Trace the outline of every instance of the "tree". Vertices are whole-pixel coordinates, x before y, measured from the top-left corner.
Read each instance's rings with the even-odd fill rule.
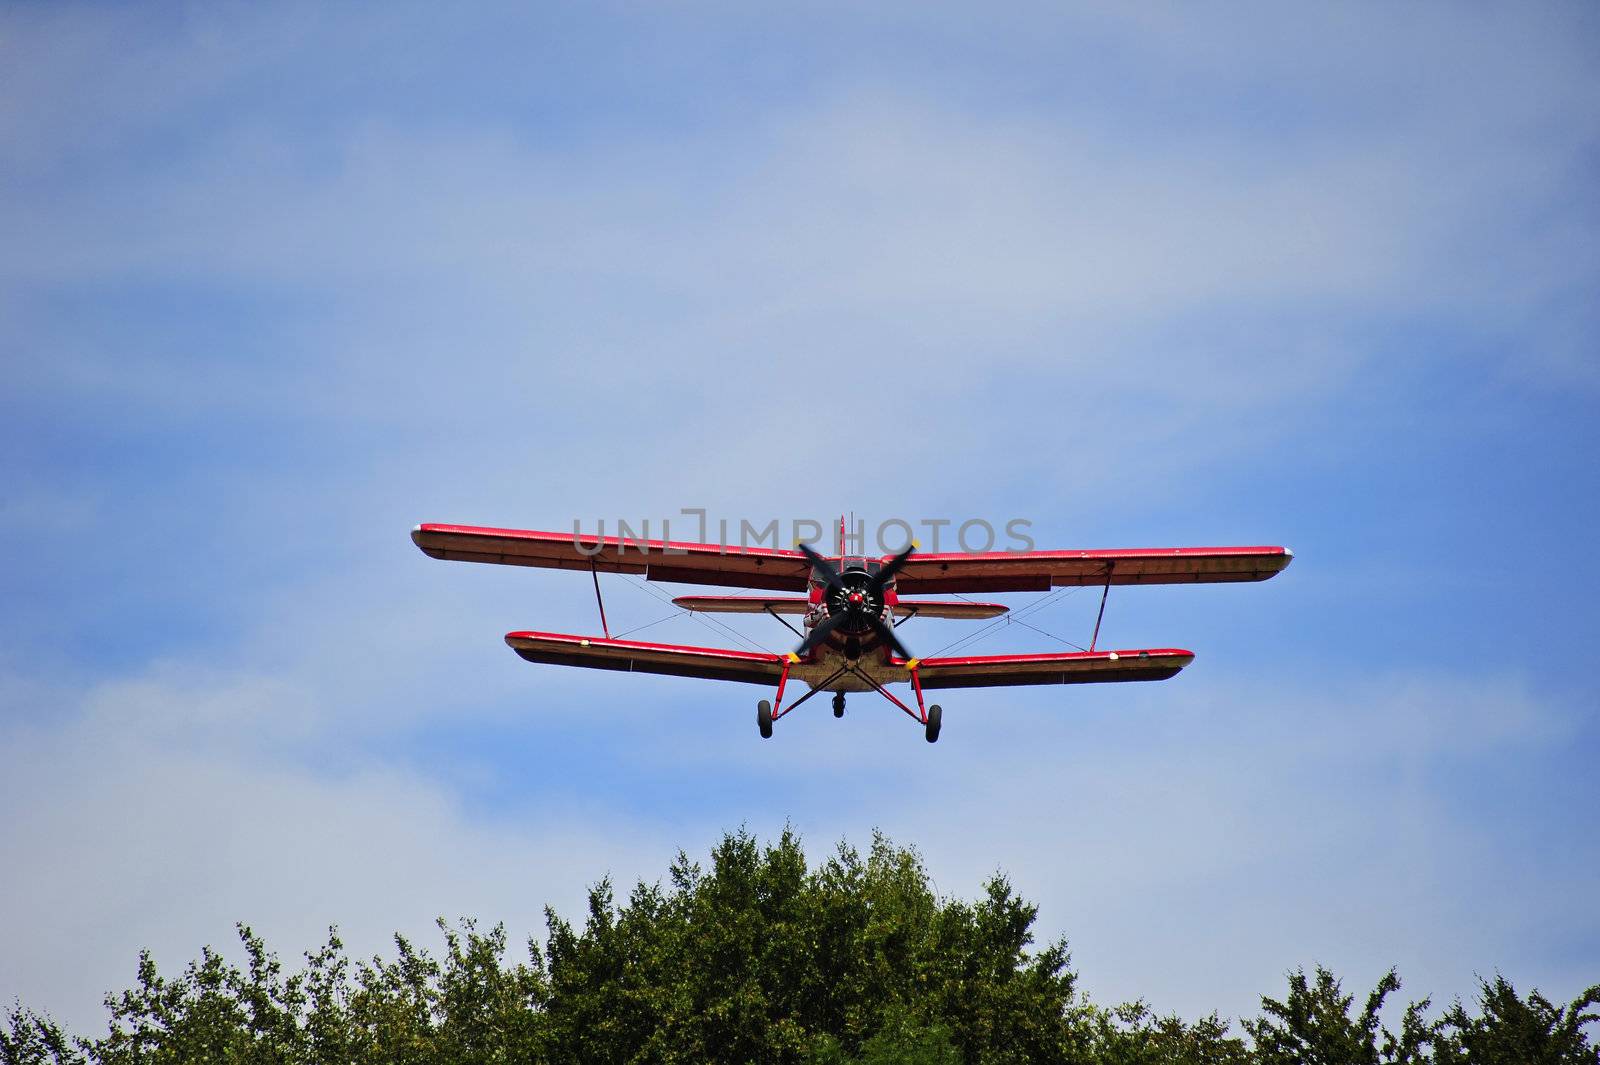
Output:
[[[800,1061],[817,1054],[884,1053],[871,1039],[887,1027],[901,1034],[938,1031],[968,1062],[1072,1061],[1074,981],[1062,943],[1029,954],[1035,908],[1017,898],[1004,878],[994,877],[977,905],[937,899],[918,855],[877,835],[866,857],[844,845],[814,870],[809,870],[797,837],[788,831],[764,850],[746,831],[728,835],[713,851],[709,871],[680,855],[671,870],[669,888],[641,884],[619,908],[604,881],[590,893],[588,918],[581,933],[551,914],[548,951],[552,994],[549,1016],[551,1050],[585,1061],[624,1060],[635,1047],[655,1061]]]
[[[1519,997],[1512,984],[1497,973],[1493,981],[1480,980],[1479,1004],[1482,1012],[1474,1018],[1458,1000],[1444,1016],[1436,1059],[1440,1065],[1600,1065],[1600,1049],[1590,1045],[1582,1028],[1600,1019],[1594,1008],[1600,1004],[1600,984],[1589,988],[1565,1008],[1557,1007],[1535,989],[1526,1000]]]
[[[1244,1040],[1228,1035],[1229,1025],[1214,1013],[1189,1026],[1176,1016],[1157,1017],[1142,1000],[1096,1012],[1093,1061],[1106,1065],[1244,1065],[1254,1060]]]
[[[1264,1016],[1243,1025],[1254,1041],[1254,1060],[1264,1065],[1396,1065],[1426,1061],[1425,1051],[1432,1037],[1432,1028],[1422,1020],[1428,1000],[1411,1004],[1404,1013],[1401,1034],[1397,1037],[1381,1026],[1379,1013],[1386,998],[1401,987],[1397,974],[1391,969],[1368,997],[1362,1012],[1353,1019],[1349,1013],[1354,997],[1342,994],[1340,984],[1333,974],[1319,964],[1315,971],[1315,982],[1311,984],[1302,968],[1289,973],[1289,994],[1283,1001],[1262,997]]]
[[[0,1031],[0,1065],[78,1065],[86,1059],[74,1040],[70,1037],[49,1017],[26,1010],[19,1004],[15,1004],[8,1013],[5,1030]]]
[[[149,953],[140,954],[134,987],[106,997],[109,1029],[99,1040],[72,1036],[47,1017],[15,1005],[0,1032],[0,1065],[114,1065],[214,1061],[245,1065],[527,1063],[773,1062],[800,1065],[1004,1065],[1039,1062],[1067,1065],[1489,1065],[1600,1065],[1584,1029],[1597,1019],[1600,986],[1561,1008],[1534,992],[1524,999],[1501,976],[1482,984],[1477,1015],[1458,1002],[1436,1022],[1425,1021],[1426,999],[1405,1009],[1398,1035],[1383,1028],[1379,1012],[1401,983],[1391,970],[1356,1012],[1333,973],[1292,971],[1284,999],[1263,998],[1261,1016],[1243,1022],[1244,1039],[1214,1014],[1193,1023],[1155,1013],[1142,1001],[1102,1009],[1080,995],[1064,941],[1034,946],[1036,911],[1001,874],[990,878],[974,901],[938,897],[917,852],[876,835],[865,854],[843,844],[813,866],[792,831],[765,846],[744,830],[723,836],[704,867],[680,853],[662,882],[636,884],[621,902],[608,879],[592,886],[581,926],[548,911],[544,943],[528,942],[526,960],[510,959],[505,928],[437,922],[444,946],[438,956],[398,935],[390,958],[351,959],[336,930],[291,973],[248,926],[239,926],[242,966],[207,948],[177,976],[162,975]]]

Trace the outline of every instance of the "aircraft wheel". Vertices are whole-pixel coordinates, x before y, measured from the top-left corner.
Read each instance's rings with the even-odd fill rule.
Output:
[[[834,694],[832,705],[833,715],[837,718],[842,718],[845,711],[845,697],[844,693],[840,692]]]
[[[928,707],[928,719],[925,728],[925,736],[928,743],[933,743],[938,740],[942,721],[942,711],[940,706],[936,704]]]
[[[772,704],[767,700],[761,700],[758,704],[757,722],[760,733],[763,738],[771,738],[773,730]]]

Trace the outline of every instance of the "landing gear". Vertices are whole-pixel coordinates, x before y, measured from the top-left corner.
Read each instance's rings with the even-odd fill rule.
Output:
[[[916,696],[916,708],[912,708],[888,690],[880,680],[853,663],[846,663],[820,681],[810,682],[809,690],[791,704],[784,704],[783,696],[791,665],[801,660],[793,654],[784,660],[774,701],[760,700],[757,709],[757,725],[763,739],[772,737],[775,720],[787,714],[816,694],[833,691],[832,707],[835,718],[843,718],[847,692],[832,690],[848,673],[877,692],[923,727],[927,743],[937,742],[941,729],[942,713],[939,705],[927,706],[924,701],[917,659],[911,659],[902,663],[908,671]]]

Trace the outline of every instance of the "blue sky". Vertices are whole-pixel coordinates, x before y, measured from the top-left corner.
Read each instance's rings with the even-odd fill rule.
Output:
[[[879,828],[921,848],[942,891],[969,895],[997,867],[1041,904],[1041,930],[1068,936],[1090,993],[1189,1013],[1249,1011],[1289,967],[1323,961],[1363,986],[1397,964],[1410,995],[1446,1000],[1491,971],[1568,997],[1595,978],[1599,954],[1594,591],[1600,256],[1600,22],[1586,5],[1195,9],[824,5],[787,13],[729,4],[476,7],[13,5],[0,16],[0,719],[0,993],[87,1024],[144,945],[175,966],[247,919],[291,957],[336,921],[359,951],[464,913],[534,932],[545,901],[571,911],[595,877],[656,878],[678,846],[701,852],[726,828],[798,826],[815,852]],[[418,520],[532,527],[671,516],[688,506],[730,518],[1029,518],[1040,547],[1288,543],[1297,563],[1265,586],[1118,590],[1104,630],[1113,645],[1192,647],[1196,665],[1166,685],[955,692],[936,748],[883,705],[796,714],[765,744],[750,721],[755,688],[528,667],[499,641],[511,628],[593,629],[591,589],[560,574],[434,563],[406,538]],[[607,586],[614,631],[656,620],[660,602],[622,580]],[[1081,642],[1096,604],[1083,592],[1030,620]],[[956,623],[914,623],[903,634],[923,654],[961,635]],[[974,650],[1036,649],[1046,638],[1013,625]],[[681,618],[640,634],[701,644],[717,637]],[[769,621],[742,630],[776,649],[788,636]]]

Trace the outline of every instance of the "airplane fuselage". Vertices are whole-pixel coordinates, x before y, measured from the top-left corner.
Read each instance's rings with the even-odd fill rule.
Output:
[[[889,664],[893,657],[893,650],[874,633],[869,617],[891,627],[895,624],[895,607],[899,601],[893,578],[875,595],[869,583],[884,565],[883,560],[858,556],[845,556],[836,561],[844,587],[829,595],[827,575],[814,567],[808,582],[808,609],[804,618],[804,627],[808,632],[829,617],[842,612],[845,616],[824,641],[815,647],[810,658],[820,665],[832,661],[835,669],[850,661],[860,668]]]

